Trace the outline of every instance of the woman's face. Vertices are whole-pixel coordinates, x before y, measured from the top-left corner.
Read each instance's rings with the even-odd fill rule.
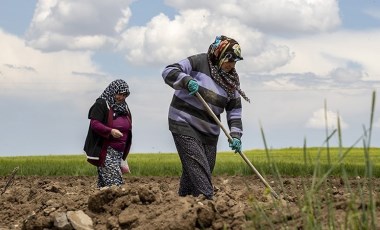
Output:
[[[235,69],[235,66],[236,62],[224,62],[223,64],[222,62],[221,69],[226,72],[230,72],[234,67]]]
[[[115,94],[115,99],[116,103],[117,103],[119,104],[124,102],[127,96],[127,95],[126,93],[123,93],[119,94]]]

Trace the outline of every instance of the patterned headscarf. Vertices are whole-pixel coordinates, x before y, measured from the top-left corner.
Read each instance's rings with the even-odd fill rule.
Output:
[[[129,113],[128,109],[127,108],[127,104],[125,101],[122,103],[116,103],[115,96],[117,94],[121,94],[126,93],[128,98],[130,93],[128,84],[123,80],[122,79],[118,79],[111,82],[108,86],[100,96],[100,98],[101,98],[105,99],[113,110],[117,115],[124,115]]]
[[[244,59],[241,55],[241,51],[239,43],[235,40],[231,38],[222,35],[216,37],[215,41],[211,44],[207,53],[208,55],[208,61],[211,71],[211,76],[213,80],[227,92],[229,98],[232,98],[236,90],[248,103],[250,100],[246,95],[240,88],[240,84],[239,77],[237,73],[235,68],[228,72],[223,71],[221,67],[224,62],[235,62]]]

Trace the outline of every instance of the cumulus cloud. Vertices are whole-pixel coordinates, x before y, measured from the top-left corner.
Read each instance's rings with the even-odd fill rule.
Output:
[[[380,83],[380,67],[377,62],[377,54],[373,48],[378,46],[377,42],[380,37],[380,30],[362,31],[351,31],[344,30],[334,33],[286,39],[275,39],[276,43],[285,44],[295,53],[293,60],[271,72],[276,74],[291,73],[297,74],[311,72],[315,76],[319,76],[321,83],[327,84],[336,88],[378,88]],[[307,78],[311,80],[316,78]]]
[[[258,83],[257,76],[264,76],[259,84],[254,84],[248,90],[263,88],[278,90],[328,89],[342,87],[370,87],[379,85],[377,81],[369,81],[373,75],[379,72],[377,63],[365,61],[371,53],[372,47],[377,41],[378,33],[374,31],[373,36],[364,46],[363,39],[368,40],[368,33],[358,34],[350,31],[298,38],[274,39],[263,33],[275,28],[279,30],[276,25],[289,32],[296,31],[311,31],[319,32],[333,29],[340,24],[336,1],[302,1],[298,0],[264,1],[242,1],[232,6],[233,1],[198,1],[193,2],[172,0],[166,3],[178,9],[178,13],[173,19],[162,13],[154,17],[144,26],[128,27],[128,21],[132,14],[128,6],[132,2],[116,1],[105,8],[104,2],[92,1],[39,2],[31,25],[28,32],[28,44],[43,50],[89,50],[103,48],[108,44],[117,44],[118,51],[125,54],[128,61],[135,65],[153,65],[161,67],[196,53],[205,52],[217,34],[223,34],[236,38],[242,46],[242,52],[245,59],[237,67],[241,76],[245,76]],[[70,74],[78,77],[78,73],[87,73],[80,76],[99,76],[94,70],[72,70]],[[348,66],[349,62],[358,63],[358,67]],[[85,8],[83,12],[76,11],[78,7]],[[347,49],[347,47],[360,47],[360,49]],[[91,58],[91,53],[86,53],[87,58]]]
[[[0,43],[0,71],[2,74],[0,76],[1,95],[6,96],[18,95],[20,91],[30,96],[29,100],[33,100],[37,101],[42,99],[47,100],[56,100],[64,94],[66,99],[75,103],[79,100],[72,100],[84,92],[89,92],[104,86],[104,82],[108,81],[110,77],[101,72],[92,62],[90,52],[76,52],[64,51],[53,53],[43,53],[40,51],[26,46],[23,40],[15,36],[5,33],[0,30],[0,39],[5,42]]]
[[[241,0],[237,2],[230,0],[216,0],[208,1],[196,0],[192,1],[180,0],[165,0],[167,4],[181,10],[188,9],[203,8],[215,13],[218,17],[225,16],[237,18],[240,21],[252,27],[255,27],[262,31],[269,33],[275,33],[284,32],[288,33],[301,32],[314,33],[333,30],[340,26],[341,22],[339,15],[339,8],[338,1],[334,0],[260,0],[253,1],[249,0]]]
[[[216,36],[211,31],[207,32],[205,28],[210,26],[207,20],[210,14],[208,11],[204,10],[195,11],[191,10],[176,16],[172,22],[166,15],[162,14],[156,16],[144,27],[133,27],[123,32],[122,39],[117,48],[127,52],[126,58],[132,63],[137,64],[142,64],[146,63],[151,64],[159,62],[159,64],[165,63],[169,64],[168,60],[174,61],[180,58],[184,58],[197,52],[207,50],[209,42],[203,42],[208,38],[209,41],[212,36]]]
[[[248,56],[246,59],[246,63],[249,63],[249,71],[259,73],[270,72],[277,68],[285,65],[292,61],[295,55],[295,53],[290,50],[288,46],[282,45],[276,45],[271,43],[267,43],[261,53],[256,56]]]
[[[202,9],[180,11],[172,21],[168,16],[161,14],[153,18],[146,26],[134,27],[127,29],[122,35],[122,41],[118,44],[118,49],[126,53],[126,57],[128,61],[134,64],[145,64],[158,65],[169,64],[197,53],[207,52],[208,47],[214,40],[216,35],[223,34],[235,38],[240,44],[242,48],[242,53],[246,61],[240,64],[243,69],[249,66],[250,71],[259,72],[268,72],[278,67],[286,64],[293,58],[293,54],[288,47],[270,42],[262,33],[239,22],[238,20],[225,17],[216,17],[208,10]]]
[[[271,42],[253,25],[236,16],[240,11],[256,7],[249,1],[244,1],[233,7],[229,2],[218,4],[205,3],[204,7],[192,8],[179,4],[180,8],[177,15],[172,19],[163,14],[155,15],[145,26],[133,27],[128,27],[128,21],[132,14],[129,5],[132,1],[113,0],[111,4],[99,0],[93,1],[88,0],[82,1],[67,0],[69,1],[39,1],[31,24],[27,32],[26,39],[29,46],[43,51],[80,50],[112,49],[116,45],[118,51],[126,54],[126,60],[135,65],[161,65],[176,61],[196,53],[206,52],[209,45],[217,35],[223,34],[235,38],[242,46],[243,54],[247,61],[241,65],[243,69],[249,66],[253,72],[269,72],[290,62],[294,55],[286,45]],[[250,15],[246,11],[242,14]],[[216,5],[218,10],[213,9]],[[225,9],[229,9],[227,14]]]
[[[66,49],[72,50],[97,49],[114,43],[114,38],[128,23],[131,13],[128,7],[131,1],[115,0],[108,1],[96,0],[89,0],[77,1],[73,0],[59,1],[44,1],[40,0],[37,4],[34,15],[26,36],[28,45],[45,51],[54,51]]]
[[[308,120],[305,127],[319,129],[324,129],[326,126],[326,120],[329,129],[336,129],[338,125],[338,114],[334,112],[328,110],[325,115],[325,111],[323,108],[316,111],[314,111],[312,115]],[[343,129],[348,128],[348,124],[343,120],[341,116],[339,116],[340,127]],[[326,119],[327,116],[327,121]]]

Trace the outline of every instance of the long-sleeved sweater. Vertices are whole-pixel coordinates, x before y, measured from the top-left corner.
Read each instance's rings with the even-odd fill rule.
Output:
[[[199,85],[198,91],[208,104],[216,116],[220,119],[220,114],[226,109],[226,115],[227,123],[230,129],[230,136],[241,138],[243,130],[241,116],[242,111],[241,98],[237,91],[232,98],[228,98],[227,93],[209,76],[211,75],[206,53],[195,55],[168,66],[163,70],[162,75],[165,82],[175,90],[170,107],[168,116],[169,122],[169,129],[171,132],[191,136],[200,140],[204,143],[216,145],[220,132],[220,128],[204,107],[197,97],[193,95],[189,95],[187,84],[189,80],[193,79],[197,81]]]
[[[124,151],[126,142],[127,142],[129,131],[131,128],[131,124],[129,118],[126,116],[119,116],[114,119],[113,118],[112,127],[110,127],[104,124],[100,121],[95,119],[91,119],[90,123],[90,127],[98,134],[106,138],[108,138],[109,142],[109,146],[110,146],[114,149],[122,152]],[[113,138],[111,134],[110,133],[113,128],[118,130],[124,135],[119,138]]]
[[[86,153],[87,157],[87,161],[96,166],[102,166],[104,162],[107,152],[107,148],[109,144],[110,129],[105,129],[94,131],[90,123],[88,131],[85,142],[84,148],[83,148]],[[105,100],[99,97],[91,107],[88,114],[88,119],[96,119],[104,124],[109,127],[114,127],[113,112],[112,108],[110,108]],[[132,117],[130,112],[127,116],[128,116],[129,122],[127,138],[125,145],[123,157],[121,157],[125,160],[129,152],[131,146],[132,140]]]

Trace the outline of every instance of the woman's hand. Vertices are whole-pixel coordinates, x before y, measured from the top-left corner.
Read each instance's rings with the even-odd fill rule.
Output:
[[[119,138],[123,136],[123,135],[119,130],[115,129],[111,129],[111,135],[115,138]]]
[[[187,86],[190,93],[188,94],[190,95],[194,95],[197,91],[198,93],[199,86],[196,80],[191,79],[191,80],[188,81]]]
[[[229,144],[229,147],[231,147],[231,149],[235,151],[235,153],[241,152],[241,140],[237,138],[234,137],[234,139],[233,137]]]

